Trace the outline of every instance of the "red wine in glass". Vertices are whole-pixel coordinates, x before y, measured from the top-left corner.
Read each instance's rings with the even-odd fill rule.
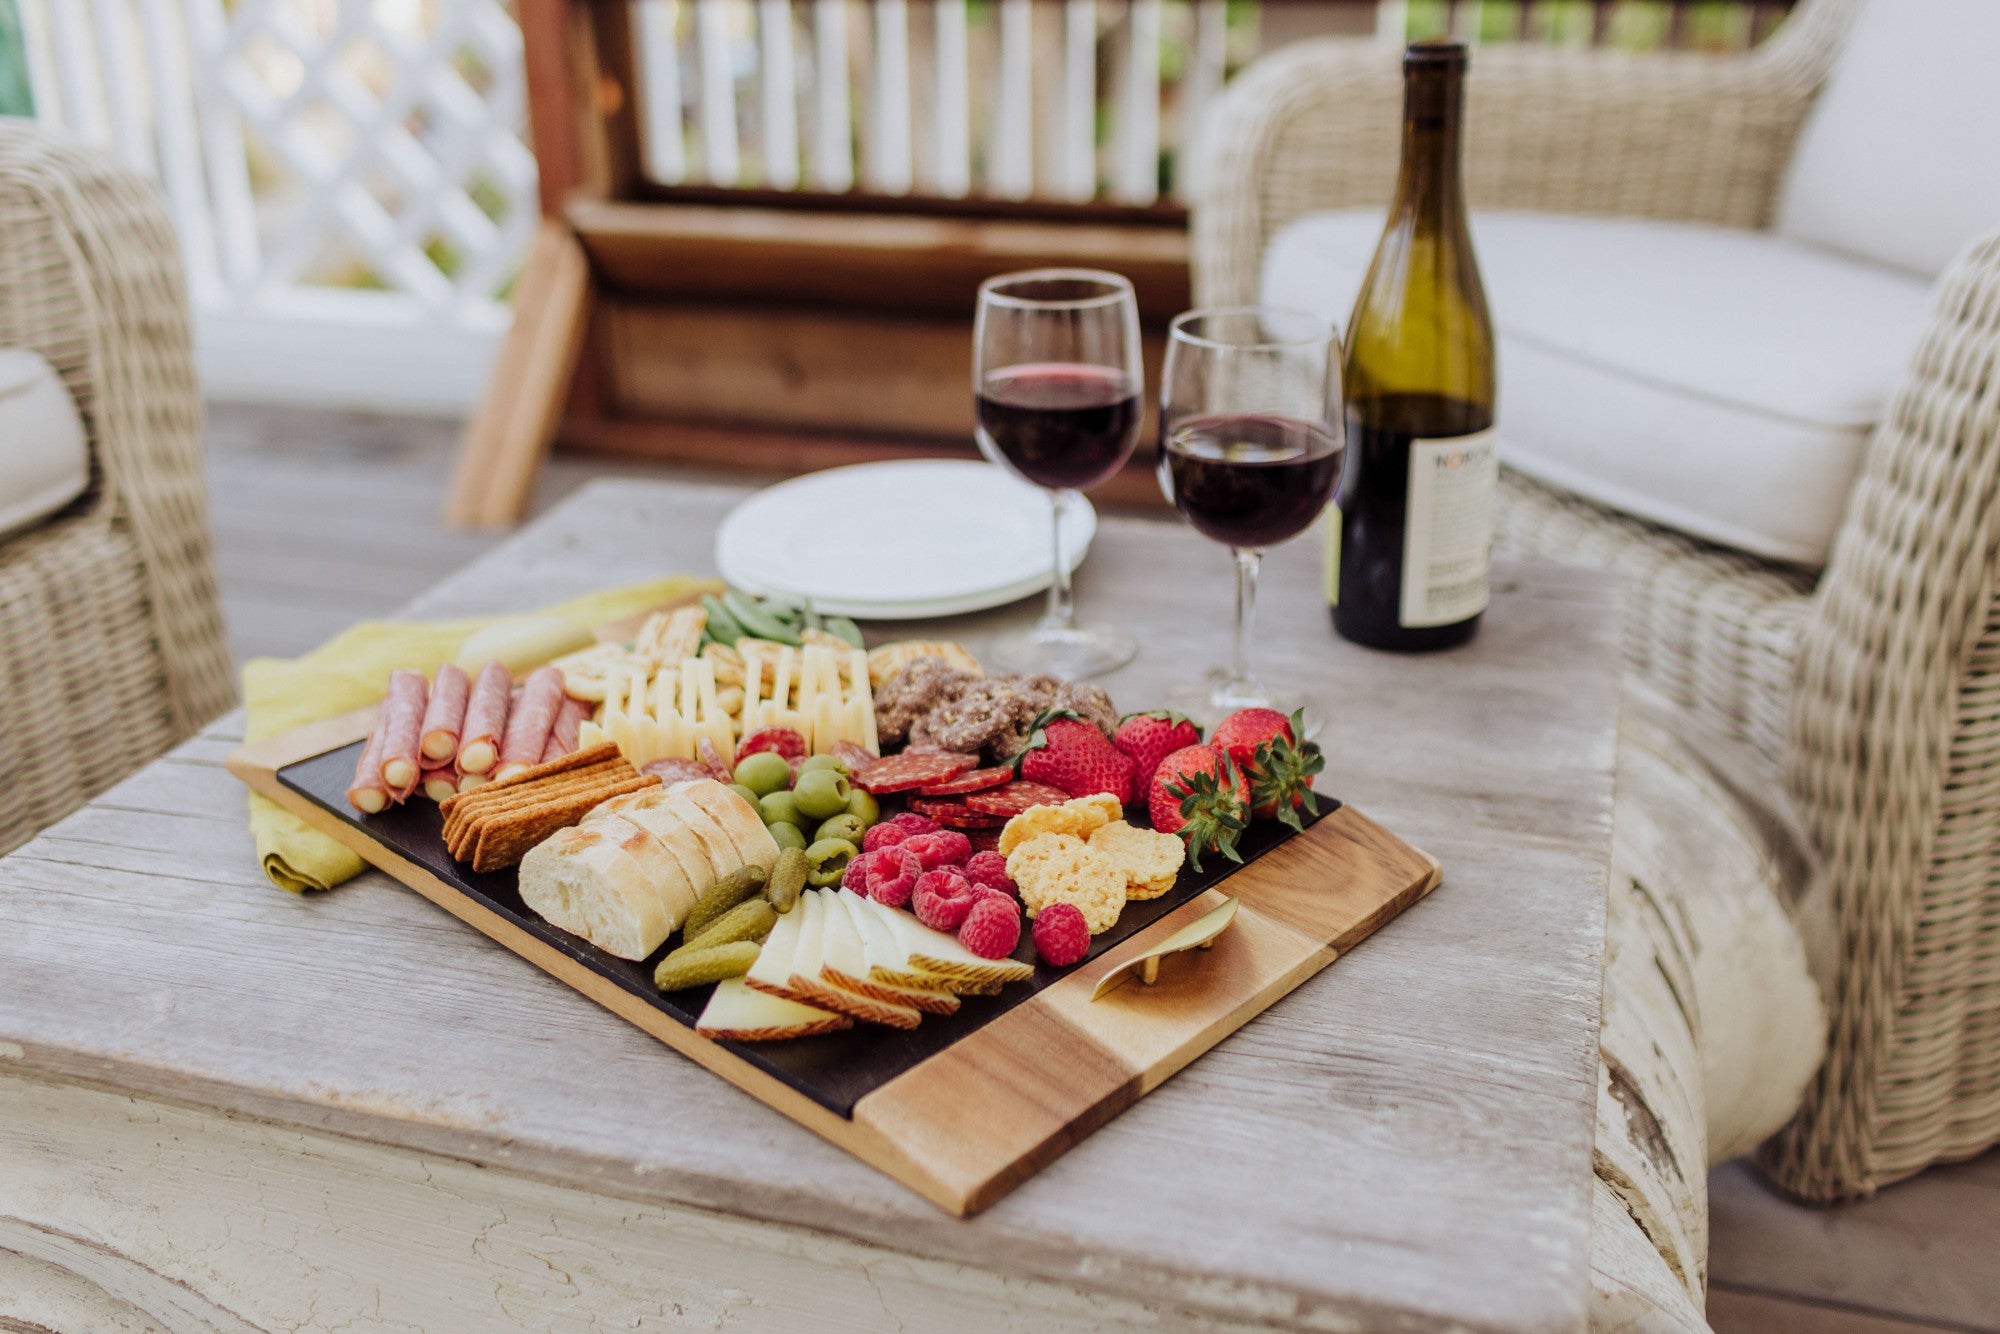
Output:
[[[976,394],[976,420],[981,443],[1027,480],[1046,488],[1089,489],[1110,478],[1126,462],[1136,445],[1141,413],[1139,395],[1130,375],[1118,368],[1076,363],[1037,363],[999,368],[986,374]]]
[[[1297,536],[1321,514],[1340,477],[1343,452],[1342,439],[1323,422],[1269,414],[1229,413],[1179,419],[1169,429],[1160,465],[1162,487],[1179,512],[1203,535],[1237,549],[1259,550]]]

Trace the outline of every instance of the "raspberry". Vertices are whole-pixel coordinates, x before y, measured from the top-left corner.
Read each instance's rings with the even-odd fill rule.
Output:
[[[996,851],[979,851],[973,853],[966,863],[965,868],[968,879],[976,886],[981,886],[998,891],[1010,899],[1017,895],[1017,888],[1007,870],[1005,857]]]
[[[1089,950],[1090,936],[1084,917],[1078,908],[1066,902],[1057,902],[1044,907],[1035,918],[1032,934],[1037,951],[1044,962],[1056,966],[1067,966],[1083,959]]]
[[[874,858],[874,853],[865,851],[849,860],[841,882],[841,887],[865,895],[867,891],[867,868]]]
[[[941,829],[934,832],[914,835],[900,845],[919,859],[927,872],[944,867],[962,867],[971,855],[970,841],[959,831]]]
[[[868,896],[888,907],[899,908],[909,904],[923,870],[916,857],[901,847],[890,847],[868,855],[869,865],[866,882]]]
[[[911,836],[911,831],[899,824],[891,821],[879,823],[870,827],[865,833],[862,844],[864,852],[873,852],[882,848],[902,843]]]
[[[1018,943],[1020,935],[1020,912],[1011,900],[988,894],[978,898],[967,915],[959,931],[959,943],[974,954],[986,959],[1000,959],[1010,955]]]
[[[937,930],[949,932],[957,930],[981,896],[975,891],[957,867],[946,867],[925,872],[917,881],[913,904],[917,918],[925,925]]]
[[[940,827],[935,821],[913,812],[905,811],[894,816],[890,822],[902,828],[912,835],[936,832]]]

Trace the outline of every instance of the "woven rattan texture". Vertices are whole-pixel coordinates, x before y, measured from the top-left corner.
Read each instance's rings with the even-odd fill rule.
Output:
[[[1934,1162],[1969,1156],[2000,1139],[2000,502],[2000,237],[1971,251],[1940,281],[1928,335],[1873,442],[1828,566],[1819,576],[1717,549],[1510,476],[1500,538],[1509,547],[1626,572],[1626,656],[1633,674],[1753,746],[1787,782],[1818,843],[1840,922],[1841,964],[1830,985],[1831,1055],[1796,1119],[1762,1154],[1763,1167],[1788,1191],[1821,1202],[1862,1195]],[[1600,52],[1480,50],[1469,82],[1468,183],[1474,206],[1646,215],[1754,227],[1766,224],[1798,130],[1847,30],[1850,0],[1807,0],[1773,40],[1741,57],[1621,56]],[[1274,53],[1231,85],[1205,139],[1193,222],[1196,295],[1206,304],[1253,301],[1260,253],[1274,230],[1306,212],[1386,201],[1394,175],[1400,86],[1394,62],[1366,43],[1308,42]]]
[[[153,187],[91,151],[54,142],[26,125],[0,125],[0,346],[35,349],[53,364],[79,406],[93,450],[90,491],[55,519],[0,544],[0,807],[0,853],[12,847],[229,707],[234,690],[214,581],[202,464],[201,414],[178,250]]]

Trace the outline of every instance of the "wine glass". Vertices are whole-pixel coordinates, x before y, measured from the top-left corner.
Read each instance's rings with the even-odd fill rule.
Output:
[[[1175,694],[1169,702],[1206,727],[1240,709],[1267,706],[1289,715],[1304,702],[1295,693],[1268,689],[1249,666],[1259,568],[1263,550],[1306,531],[1322,512],[1339,482],[1344,452],[1338,334],[1327,321],[1299,311],[1266,306],[1186,311],[1171,323],[1163,373],[1159,480],[1164,495],[1197,531],[1232,548],[1237,568],[1233,665]]]
[[[1107,672],[1131,660],[1137,647],[1131,634],[1113,627],[1084,628],[1075,624],[1069,563],[1064,550],[1065,518],[1077,493],[1106,481],[1124,465],[1138,441],[1143,377],[1136,303],[1130,281],[1114,273],[1081,269],[1042,269],[995,276],[981,285],[977,309],[973,373],[978,445],[987,458],[1050,493],[1054,572],[1045,613],[1032,630],[997,641],[988,655],[992,664],[1008,672],[1076,678]]]

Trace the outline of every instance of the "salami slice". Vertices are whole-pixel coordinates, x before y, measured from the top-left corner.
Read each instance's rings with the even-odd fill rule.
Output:
[[[1015,774],[1009,766],[996,767],[972,770],[940,783],[932,784],[919,789],[919,794],[926,797],[960,795],[1001,786],[1013,780]]]
[[[445,663],[438,668],[431,685],[422,727],[421,747],[427,769],[451,767],[458,748],[461,730],[467,707],[471,684],[464,670],[453,663]]]
[[[997,851],[1001,833],[1000,828],[977,828],[964,831],[974,852],[992,850]]]
[[[912,810],[935,821],[941,826],[969,831],[976,829],[998,829],[1006,824],[1005,818],[974,812],[961,801],[937,801],[913,799],[909,805]]]
[[[664,784],[703,779],[711,776],[707,766],[697,759],[669,757],[654,760],[641,767],[641,774],[660,776]]]
[[[827,752],[846,764],[851,779],[856,778],[870,766],[877,762],[877,757],[858,744],[851,741],[835,741],[829,748]]]
[[[977,763],[976,757],[936,753],[922,754],[905,752],[877,760],[852,779],[855,784],[876,795],[905,791],[944,781],[970,769]]]
[[[714,741],[705,735],[697,738],[697,758],[704,767],[706,776],[726,785],[734,782],[732,769],[723,759]]]
[[[1059,805],[1068,800],[1068,794],[1058,789],[1041,784],[1023,780],[1011,783],[1004,787],[971,793],[964,799],[971,811],[990,815],[1012,817],[1036,806]]]
[[[802,760],[808,752],[804,737],[793,728],[780,726],[760,729],[743,738],[735,750],[738,762],[747,755],[769,751],[791,761]]]

